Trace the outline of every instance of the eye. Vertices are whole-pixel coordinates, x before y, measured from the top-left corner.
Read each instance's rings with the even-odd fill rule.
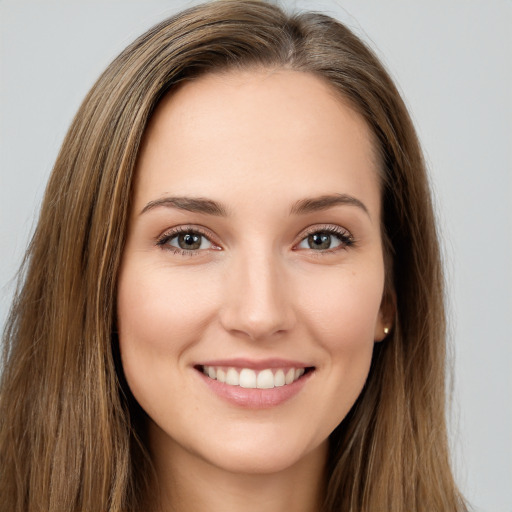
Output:
[[[340,248],[346,248],[352,245],[354,241],[350,233],[346,230],[340,227],[331,226],[327,228],[317,229],[308,233],[306,237],[302,239],[296,247],[299,249],[308,249],[316,251],[331,251]]]
[[[186,254],[192,254],[197,251],[217,248],[205,234],[196,229],[187,228],[183,229],[179,228],[164,234],[156,243],[163,248]]]
[[[197,233],[191,232],[181,233],[174,237],[170,239],[167,243],[172,246],[178,247],[185,250],[193,250],[204,249],[209,248],[210,242],[202,235]]]

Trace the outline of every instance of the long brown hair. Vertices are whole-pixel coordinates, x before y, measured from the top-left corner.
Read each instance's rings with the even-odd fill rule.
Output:
[[[89,511],[136,511],[142,504],[152,469],[144,443],[141,412],[127,389],[119,363],[115,326],[116,281],[125,238],[136,158],[145,127],[160,98],[177,84],[210,73],[256,67],[292,69],[311,73],[330,83],[364,118],[372,130],[380,156],[382,180],[382,226],[386,249],[388,299],[396,302],[395,326],[386,341],[376,345],[367,384],[348,416],[331,435],[324,507],[325,511],[364,512],[462,511],[467,510],[451,476],[445,421],[445,329],[442,273],[434,218],[424,162],[412,122],[394,84],[373,53],[342,24],[322,14],[306,13],[289,16],[277,7],[258,0],[222,0],[189,9],[157,25],[137,39],[107,68],[84,100],[68,132],[49,181],[38,224],[25,259],[20,284],[5,331],[2,380],[0,391],[0,509],[11,512],[80,510]]]

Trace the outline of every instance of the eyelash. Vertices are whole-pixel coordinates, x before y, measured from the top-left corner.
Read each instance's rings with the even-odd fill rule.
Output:
[[[318,225],[310,228],[304,233],[298,243],[294,244],[294,248],[310,236],[314,234],[324,234],[333,235],[338,238],[341,244],[333,249],[317,250],[309,249],[311,253],[321,257],[322,255],[331,254],[340,250],[346,250],[355,244],[355,239],[347,230],[338,226],[330,225],[325,225],[319,226]],[[157,239],[156,244],[164,250],[168,250],[175,254],[183,256],[195,256],[200,254],[201,250],[196,249],[192,250],[182,249],[169,245],[168,242],[181,234],[195,234],[200,235],[208,240],[212,245],[217,246],[212,240],[212,235],[199,227],[195,226],[181,226],[166,232]]]
[[[182,249],[169,245],[168,242],[181,234],[195,234],[200,235],[208,240],[212,245],[216,245],[212,240],[212,235],[199,227],[195,226],[181,226],[166,232],[157,239],[156,245],[175,254],[183,256],[195,256],[200,254],[200,250],[192,250]]]
[[[317,250],[309,249],[316,256],[322,257],[321,256],[334,253],[340,250],[346,250],[355,245],[356,241],[350,232],[344,228],[334,225],[317,225],[307,229],[300,239],[299,244],[311,235],[320,233],[324,234],[333,235],[340,240],[341,244],[336,247],[323,250]]]

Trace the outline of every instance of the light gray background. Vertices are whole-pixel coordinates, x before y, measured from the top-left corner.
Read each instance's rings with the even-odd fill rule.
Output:
[[[442,232],[447,274],[455,374],[450,426],[458,482],[477,512],[512,512],[512,120],[512,0],[449,0],[409,1],[387,0],[282,1],[285,6],[321,10],[342,19],[373,46],[388,67],[403,92],[417,126],[431,171]],[[65,132],[84,95],[111,59],[139,34],[154,23],[195,1],[62,0],[56,1],[0,0],[0,326],[4,323],[13,287],[12,280],[24,252],[49,174]]]

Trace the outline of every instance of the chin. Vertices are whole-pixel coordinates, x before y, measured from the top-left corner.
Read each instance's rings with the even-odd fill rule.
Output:
[[[327,441],[322,442],[319,446],[305,447],[303,443],[283,442],[283,437],[278,442],[260,441],[254,439],[249,445],[246,438],[236,443],[231,442],[228,447],[219,447],[213,452],[209,446],[209,453],[202,453],[201,459],[219,469],[231,473],[253,475],[273,474],[285,472],[303,464],[310,464],[312,459],[318,458],[322,464],[326,460],[327,452]]]

